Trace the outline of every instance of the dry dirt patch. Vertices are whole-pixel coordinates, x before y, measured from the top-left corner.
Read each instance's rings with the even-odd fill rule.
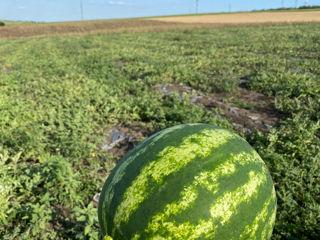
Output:
[[[190,96],[190,104],[196,104],[203,105],[206,109],[211,110],[215,108],[221,109],[223,112],[220,117],[228,119],[236,128],[247,131],[245,132],[252,133],[255,129],[265,132],[269,131],[272,127],[278,126],[279,122],[284,116],[274,108],[274,98],[263,95],[263,94],[250,91],[244,88],[238,88],[234,93],[224,93],[226,92],[205,94],[190,87],[178,84],[164,84],[154,88],[154,90],[161,93],[165,96],[177,93],[181,97],[183,97],[184,92]]]
[[[111,154],[117,158],[116,161],[120,160],[123,156],[151,134],[149,130],[137,125],[126,125],[120,126],[114,126],[106,130],[106,136],[102,145],[101,148],[105,151]]]
[[[171,17],[151,18],[152,20],[165,22],[188,23],[205,23],[228,24],[244,24],[267,23],[283,23],[306,22],[320,22],[320,11],[298,11],[296,12],[268,12],[246,13],[222,14],[205,15],[191,16]]]

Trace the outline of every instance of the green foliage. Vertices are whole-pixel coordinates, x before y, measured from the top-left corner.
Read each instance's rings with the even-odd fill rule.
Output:
[[[320,231],[319,223],[320,203],[320,184],[320,154],[319,150],[320,142],[319,134],[320,126],[320,121],[314,122],[300,114],[286,120],[279,129],[272,131],[267,137],[253,137],[250,142],[258,148],[259,152],[267,163],[275,182],[277,190],[278,206],[279,213],[277,218],[274,235],[274,239],[299,239],[314,239],[318,238]]]
[[[5,23],[1,21],[0,22],[0,27],[5,26]]]
[[[92,197],[99,191],[113,165],[113,158],[101,149],[106,129],[111,126],[137,124],[154,132],[173,125],[190,122],[201,122],[214,124],[231,129],[231,124],[217,115],[217,109],[206,109],[198,105],[191,105],[187,94],[180,96],[176,94],[165,96],[156,92],[155,87],[165,83],[175,83],[193,87],[204,92],[233,92],[242,76],[248,76],[247,84],[250,89],[275,97],[276,108],[288,117],[282,120],[280,127],[267,134],[258,133],[248,138],[266,162],[276,185],[278,200],[278,213],[273,239],[320,239],[320,183],[319,175],[320,129],[320,90],[319,83],[320,69],[319,58],[320,24],[315,24],[219,29],[130,34],[94,35],[90,36],[0,40],[0,239],[98,239],[97,211],[92,204]],[[250,108],[239,101],[233,103],[241,107]]]
[[[5,198],[6,201],[2,201],[1,221],[1,225],[5,227],[0,229],[0,234],[3,238],[26,239],[56,239],[59,237],[73,238],[71,229],[63,229],[62,226],[71,226],[77,229],[78,239],[83,239],[88,233],[85,229],[95,227],[97,223],[97,219],[94,214],[88,215],[86,219],[79,219],[80,214],[92,211],[92,205],[84,206],[83,201],[85,198],[81,195],[82,189],[82,185],[78,174],[73,174],[72,166],[70,162],[60,157],[53,156],[42,160],[42,163],[31,165],[18,161],[21,154],[11,157],[6,150],[0,154],[1,160],[2,171],[0,176],[3,181],[0,186],[6,190],[1,199]]]

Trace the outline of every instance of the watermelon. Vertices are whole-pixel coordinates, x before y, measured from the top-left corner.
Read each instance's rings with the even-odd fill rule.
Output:
[[[161,131],[148,138],[125,156],[113,170],[104,185],[99,201],[98,213],[102,235],[107,239],[216,239],[224,240],[257,239],[270,239],[275,221],[276,209],[276,200],[275,191],[271,177],[266,166],[258,154],[244,139],[229,131],[215,126],[204,124],[186,124],[169,128]]]

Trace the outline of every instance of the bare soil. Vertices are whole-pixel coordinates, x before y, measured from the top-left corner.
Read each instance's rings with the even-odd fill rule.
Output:
[[[151,134],[151,131],[142,127],[138,125],[121,125],[119,126],[115,126],[110,128],[106,130],[106,136],[103,145],[101,146],[103,150],[107,151],[107,152],[115,157],[118,162],[123,156]]]
[[[184,92],[190,96],[190,104],[196,104],[203,105],[206,109],[211,110],[215,108],[222,110],[221,117],[226,118],[237,128],[251,133],[255,130],[259,130],[263,132],[268,132],[271,128],[279,125],[279,121],[284,118],[284,115],[276,110],[274,104],[274,98],[258,93],[247,90],[249,89],[239,87],[234,93],[225,93],[227,92],[206,94],[187,86],[176,84],[166,84],[155,87],[155,90],[165,95],[168,95],[176,93],[183,97]]]

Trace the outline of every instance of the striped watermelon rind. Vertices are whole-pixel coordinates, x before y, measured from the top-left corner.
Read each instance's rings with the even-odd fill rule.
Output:
[[[275,221],[276,209],[276,198],[273,183],[267,168],[258,154],[244,139],[229,131],[215,126],[204,124],[185,124],[166,129],[155,134],[146,140],[125,156],[109,176],[103,188],[99,202],[99,222],[103,236],[109,236],[115,239],[257,239],[270,239]]]

